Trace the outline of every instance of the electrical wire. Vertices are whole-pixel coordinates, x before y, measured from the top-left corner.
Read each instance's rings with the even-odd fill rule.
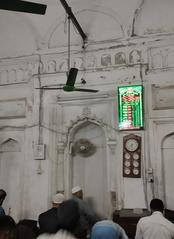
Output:
[[[70,37],[71,29],[70,26],[71,28],[70,24],[71,26],[70,17],[70,16],[68,16],[68,73],[70,70],[70,42],[71,44],[70,39],[71,41]]]

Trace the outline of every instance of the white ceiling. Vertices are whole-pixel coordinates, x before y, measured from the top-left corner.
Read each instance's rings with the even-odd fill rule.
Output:
[[[162,33],[174,32],[174,0],[92,0],[66,0],[84,31],[88,36],[88,40],[91,44],[102,41],[131,38],[132,28],[134,28],[135,35],[142,36],[157,33],[164,34]],[[45,15],[38,15],[0,10],[0,29],[1,33],[0,44],[0,58],[5,57],[16,56],[28,54],[34,54],[39,49],[52,49],[67,45],[67,18],[65,11],[60,2],[60,0],[29,0],[32,2],[42,3],[47,4],[47,10]],[[81,44],[82,42],[81,38],[72,25],[71,27],[71,44]],[[133,18],[135,20],[133,26]]]

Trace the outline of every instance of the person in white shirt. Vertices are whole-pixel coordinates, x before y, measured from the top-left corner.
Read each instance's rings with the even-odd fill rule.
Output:
[[[135,239],[174,239],[174,224],[172,223],[163,216],[164,206],[162,200],[155,198],[157,199],[152,199],[150,203],[150,208],[152,213],[150,216],[144,217],[140,219],[137,225]]]
[[[43,234],[37,237],[37,239],[76,239],[73,235],[68,232],[63,230],[59,230],[57,233],[53,234]]]

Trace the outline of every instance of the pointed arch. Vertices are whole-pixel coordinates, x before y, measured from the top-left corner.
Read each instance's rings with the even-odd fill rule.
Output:
[[[10,138],[9,138],[5,140],[0,144],[0,152],[21,152],[21,148],[19,143],[16,139]]]

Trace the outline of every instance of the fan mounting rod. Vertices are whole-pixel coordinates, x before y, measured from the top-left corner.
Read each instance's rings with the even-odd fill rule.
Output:
[[[72,22],[78,31],[82,38],[85,43],[87,40],[87,36],[84,32],[82,28],[74,15],[71,9],[65,0],[60,0],[60,1],[63,6],[65,10],[68,15],[68,16],[72,21]]]

